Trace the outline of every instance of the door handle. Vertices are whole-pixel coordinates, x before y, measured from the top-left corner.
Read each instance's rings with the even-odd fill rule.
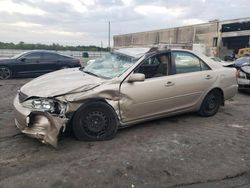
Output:
[[[208,75],[204,78],[208,80],[209,80],[213,78],[211,75]]]
[[[165,82],[165,87],[168,87],[176,85],[172,82],[170,81],[166,83]]]

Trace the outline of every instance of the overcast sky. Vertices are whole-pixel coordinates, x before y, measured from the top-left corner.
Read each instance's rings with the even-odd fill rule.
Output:
[[[217,19],[221,20],[248,17],[250,16],[249,8],[250,6],[250,0],[238,0],[236,1],[230,0],[150,0],[0,0],[0,41],[9,42],[17,42],[21,41],[33,43],[44,43],[48,44],[57,43],[65,45],[100,45],[103,40],[103,46],[107,46],[108,42],[108,21],[111,21],[111,35],[123,34],[133,32],[145,31],[206,22],[210,20]]]

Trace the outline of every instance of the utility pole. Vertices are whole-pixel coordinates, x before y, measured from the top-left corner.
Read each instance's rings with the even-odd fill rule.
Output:
[[[103,42],[104,41],[101,41],[101,45],[100,56],[102,55]]]
[[[108,45],[109,51],[111,51],[110,40],[110,20],[108,23]]]

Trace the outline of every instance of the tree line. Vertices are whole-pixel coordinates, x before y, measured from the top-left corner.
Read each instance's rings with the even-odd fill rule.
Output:
[[[0,49],[13,49],[30,50],[40,49],[49,50],[54,50],[59,51],[57,50],[64,51],[68,50],[73,51],[109,51],[109,49],[108,48],[104,48],[92,45],[88,46],[79,46],[81,45],[75,46],[65,46],[53,43],[54,44],[41,44],[39,43],[35,44],[27,43],[20,41],[22,42],[16,43],[18,44],[12,43],[10,43],[0,42]]]

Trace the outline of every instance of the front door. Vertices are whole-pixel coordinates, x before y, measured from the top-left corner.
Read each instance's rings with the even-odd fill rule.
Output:
[[[153,117],[156,115],[166,112],[175,105],[171,103],[171,98],[173,93],[171,88],[175,85],[170,81],[171,75],[170,75],[171,57],[169,52],[164,54],[156,55],[149,58],[144,61],[139,67],[135,69],[134,73],[141,73],[145,74],[146,79],[142,82],[136,82],[130,83],[126,80],[122,83],[120,87],[120,92],[123,98],[119,101],[120,109],[120,114],[123,122],[127,122],[140,119]]]
[[[20,75],[39,75],[42,71],[42,67],[40,63],[41,57],[41,53],[39,52],[33,52],[26,54],[18,58],[18,63],[16,64],[17,72]]]

